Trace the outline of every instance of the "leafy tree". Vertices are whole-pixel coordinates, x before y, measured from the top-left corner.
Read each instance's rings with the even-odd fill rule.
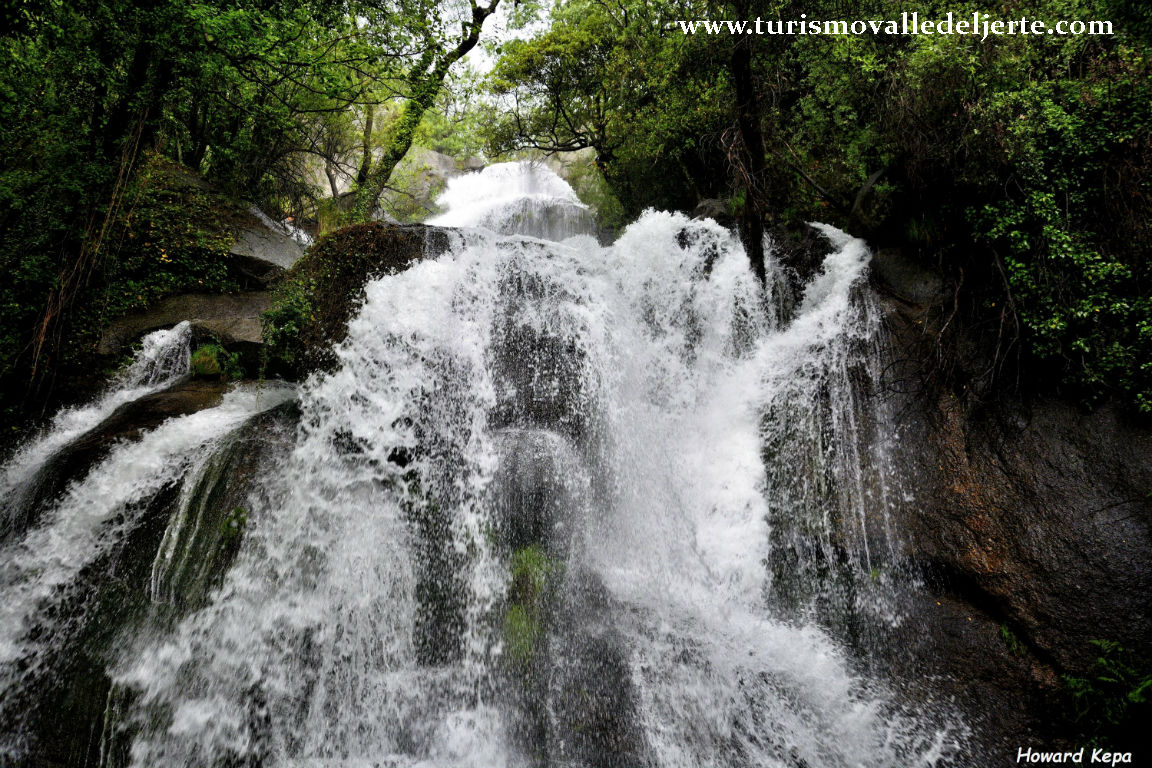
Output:
[[[404,8],[402,19],[416,42],[415,60],[407,70],[404,79],[406,100],[400,118],[380,157],[373,161],[369,152],[365,152],[357,185],[355,217],[362,220],[369,216],[393,171],[410,147],[424,115],[433,105],[451,68],[478,44],[484,21],[496,11],[500,0],[491,0],[487,6],[469,0],[470,16],[458,21],[431,13],[432,8]],[[454,36],[449,30],[454,23],[459,23],[460,33]]]
[[[75,4],[25,0],[4,6],[11,22],[0,36],[0,264],[10,279],[0,286],[0,382],[11,416],[28,404],[46,403],[59,372],[76,362],[66,351],[77,311],[96,326],[111,315],[88,313],[119,273],[124,243],[109,234],[125,230],[143,157],[152,149],[194,170],[219,186],[270,211],[300,212],[317,206],[320,173],[329,174],[329,185],[356,166],[349,156],[359,150],[364,179],[358,200],[374,200],[437,94],[448,68],[476,44],[484,20],[497,6],[472,6],[461,21],[458,4],[431,0],[375,0],[197,1],[81,0]],[[402,121],[393,126],[382,157],[377,158],[371,116],[387,103],[401,104]],[[200,282],[224,286],[206,273]],[[151,289],[138,294],[156,297],[164,292]]]
[[[838,224],[880,246],[897,246],[942,269],[956,286],[957,319],[946,326],[978,340],[987,363],[953,368],[946,354],[929,376],[961,371],[969,392],[992,394],[1003,381],[1054,382],[1088,405],[1115,397],[1152,413],[1152,326],[1148,269],[1152,214],[1152,75],[1145,17],[1123,0],[1037,0],[1028,3],[860,2],[686,2],[655,5],[638,0],[569,0],[557,6],[550,29],[528,40],[505,45],[491,82],[509,112],[491,136],[495,148],[532,146],[555,152],[594,146],[607,179],[630,212],[651,204],[685,209],[725,188],[747,240],[758,241],[757,228],[818,219]],[[1116,18],[1114,36],[1009,35],[980,38],[956,35],[686,35],[668,20],[723,19],[896,19],[905,10],[925,18],[966,17],[977,11],[1002,19],[1086,20]]]

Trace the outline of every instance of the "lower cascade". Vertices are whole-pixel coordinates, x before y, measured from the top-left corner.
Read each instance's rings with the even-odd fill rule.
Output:
[[[711,221],[649,210],[608,247],[597,243],[586,210],[561,180],[544,168],[508,164],[451,182],[437,224],[460,228],[449,251],[369,284],[332,368],[295,386],[251,383],[235,387],[215,406],[163,422],[134,441],[117,441],[0,543],[0,719],[0,765],[34,765],[49,748],[70,765],[125,766],[658,767],[898,768],[952,764],[968,732],[960,717],[926,695],[892,685],[875,660],[887,630],[902,623],[901,595],[918,588],[886,512],[900,485],[887,457],[892,428],[878,389],[881,326],[866,280],[870,255],[863,242],[819,224],[831,251],[807,283],[769,256],[767,285],[757,283],[736,235]],[[2,482],[14,499],[59,448],[119,406],[187,373],[187,327],[148,339],[133,373],[81,418],[61,419],[14,459]],[[92,718],[83,728],[58,723],[58,710]]]

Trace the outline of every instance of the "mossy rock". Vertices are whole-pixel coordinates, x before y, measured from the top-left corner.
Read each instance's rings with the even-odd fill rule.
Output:
[[[300,378],[315,370],[328,369],[336,362],[332,347],[345,338],[349,321],[363,301],[365,284],[374,278],[402,271],[415,261],[435,257],[447,250],[450,241],[446,230],[422,225],[393,225],[371,222],[342,228],[320,238],[307,253],[289,272],[275,293],[273,306],[263,317],[268,373]]]
[[[517,550],[513,555],[511,572],[512,580],[509,592],[510,600],[523,605],[536,606],[546,599],[548,590],[555,577],[559,575],[562,565],[552,558],[537,544]]]
[[[536,646],[542,632],[541,622],[535,611],[519,605],[513,605],[507,611],[504,618],[503,634],[505,647],[508,658],[518,665],[528,664],[534,659]]]
[[[237,354],[228,352],[224,347],[218,344],[203,344],[192,353],[190,362],[193,378],[213,378],[227,380],[241,379],[243,373],[239,365],[239,358]]]
[[[517,550],[513,555],[511,566],[511,583],[509,589],[509,606],[505,613],[503,625],[504,642],[508,658],[515,664],[521,666],[531,664],[538,654],[539,643],[545,632],[555,586],[562,573],[562,564],[550,556],[537,544]]]

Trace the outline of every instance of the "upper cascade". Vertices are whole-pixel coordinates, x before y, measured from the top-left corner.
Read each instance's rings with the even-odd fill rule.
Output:
[[[580,201],[572,187],[548,167],[540,163],[520,161],[489,165],[479,172],[453,178],[436,202],[445,212],[430,219],[426,223],[444,226],[485,228],[502,235],[524,235],[547,240],[559,241],[578,235],[595,235],[597,229],[593,210]]]

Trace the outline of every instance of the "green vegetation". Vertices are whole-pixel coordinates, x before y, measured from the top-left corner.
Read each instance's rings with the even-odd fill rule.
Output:
[[[262,316],[263,356],[263,366],[266,373],[269,369],[279,373],[291,372],[304,362],[301,339],[315,318],[312,297],[315,293],[314,284],[297,271],[275,289],[273,307]]]
[[[435,187],[409,149],[417,145],[461,160],[486,152],[489,158],[586,151],[564,165],[574,187],[614,229],[648,206],[690,210],[703,198],[721,198],[740,225],[755,266],[760,233],[816,219],[838,224],[882,247],[897,247],[942,271],[956,288],[945,348],[978,348],[978,362],[954,367],[944,354],[937,367],[964,377],[968,396],[993,393],[1006,381],[1057,388],[1089,406],[1112,399],[1152,414],[1152,224],[1152,40],[1146,14],[1133,0],[1047,0],[895,4],[886,0],[782,0],[766,5],[737,0],[561,0],[551,6],[529,1],[506,10],[525,34],[490,46],[496,67],[486,76],[459,70],[498,5],[411,0],[153,3],[107,0],[62,4],[36,0],[13,6],[0,41],[0,264],[0,382],[9,421],[44,404],[91,351],[102,323],[177,292],[235,290],[222,261],[242,210],[227,198],[234,195],[323,231],[364,220],[377,205],[406,222],[424,215],[424,205],[392,187]],[[1112,19],[1112,36],[806,35],[684,35],[677,19],[894,19],[906,10],[928,18],[986,12],[993,18]],[[320,283],[296,282],[269,317],[272,357],[291,361],[290,342],[312,321]]]
[[[561,573],[561,564],[554,560],[538,545],[531,545],[518,550],[513,554],[511,566],[511,580],[508,599],[509,605],[504,615],[503,633],[507,655],[515,665],[527,665],[535,658],[539,648],[539,643],[544,634],[545,619],[552,589]]]
[[[547,590],[552,579],[559,575],[561,565],[554,560],[538,545],[532,545],[518,550],[514,554],[512,559],[510,597],[512,601],[519,604],[536,606],[542,604],[547,594]]]
[[[262,317],[267,370],[297,376],[334,361],[331,345],[344,339],[348,322],[363,296],[364,285],[370,277],[398,271],[424,256],[428,247],[435,248],[440,239],[427,237],[424,227],[393,228],[374,222],[346,227],[321,237],[289,272],[275,291],[273,307]]]
[[[999,628],[999,633],[1007,648],[1013,655],[1020,656],[1025,656],[1029,653],[1027,647],[1006,624],[1001,624]]]
[[[1152,675],[1138,671],[1130,654],[1117,643],[1105,640],[1093,640],[1098,652],[1092,674],[1084,678],[1065,676],[1063,680],[1071,706],[1073,719],[1083,730],[1083,735],[1090,738],[1093,744],[1122,744],[1139,743],[1152,711]]]
[[[536,651],[536,646],[542,632],[539,617],[533,612],[523,606],[513,605],[508,608],[504,619],[503,634],[507,654],[514,664],[525,665],[531,661]]]
[[[220,532],[222,540],[226,545],[236,542],[243,534],[247,524],[248,513],[244,508],[237,506],[232,509],[223,519],[220,526]]]
[[[229,353],[224,347],[217,343],[200,345],[191,355],[190,363],[193,376],[201,378],[218,378],[222,380],[237,380],[243,377],[243,371],[240,365],[238,353]]]
[[[959,285],[951,330],[976,340],[988,364],[963,370],[969,393],[993,391],[1006,380],[1041,386],[1053,382],[1086,405],[1112,399],[1152,412],[1152,253],[1152,57],[1147,19],[1132,3],[1079,0],[983,3],[779,2],[767,6],[736,2],[565,1],[557,6],[547,31],[503,46],[490,86],[507,111],[488,137],[493,152],[531,147],[557,152],[592,146],[598,167],[629,216],[650,205],[689,209],[702,197],[728,198],[745,233],[816,219],[838,224],[882,247],[900,246]],[[952,35],[683,35],[676,19],[817,19],[898,18],[903,10],[928,18],[986,12],[993,18],[1114,19],[1115,36],[1002,36],[986,39]]]
[[[418,0],[359,0],[336,4],[307,0],[280,3],[105,0],[58,3],[32,0],[7,7],[0,45],[0,264],[6,278],[0,286],[0,390],[5,396],[3,421],[17,422],[79,388],[67,369],[82,367],[104,322],[175,292],[232,290],[224,264],[234,206],[220,216],[215,198],[240,197],[274,215],[317,219],[325,190],[315,179],[328,174],[334,194],[341,180],[353,192],[325,205],[331,222],[366,216],[412,142],[422,136],[449,143],[445,122],[423,127],[425,114],[435,113],[450,67],[478,42],[483,20],[497,7]],[[373,128],[375,112],[394,115]]]

